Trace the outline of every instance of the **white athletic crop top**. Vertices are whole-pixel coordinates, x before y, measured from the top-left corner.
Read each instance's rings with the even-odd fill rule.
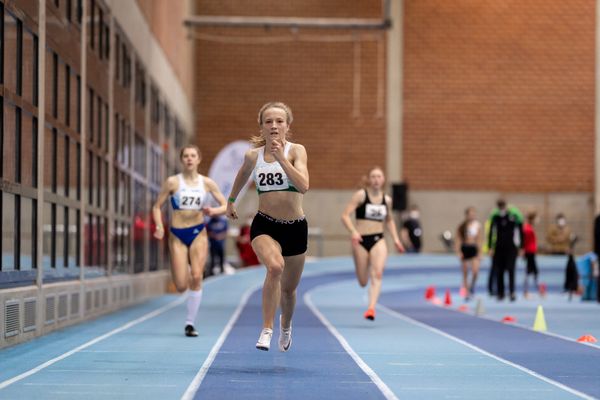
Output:
[[[465,232],[467,237],[473,238],[477,237],[478,233],[481,228],[481,224],[479,221],[475,220],[468,224],[466,228],[466,232]]]
[[[182,174],[178,174],[179,186],[177,191],[171,195],[171,202],[173,210],[195,210],[197,211],[202,209],[207,199],[207,193],[205,189],[204,178],[200,175],[196,185],[192,186],[186,184]]]
[[[253,178],[259,195],[263,193],[277,191],[287,191],[298,192],[289,179],[278,161],[276,161],[269,163],[265,162],[264,157],[265,146],[258,150],[258,157],[253,172]],[[284,149],[284,155],[287,159],[292,143],[290,142],[286,142]]]

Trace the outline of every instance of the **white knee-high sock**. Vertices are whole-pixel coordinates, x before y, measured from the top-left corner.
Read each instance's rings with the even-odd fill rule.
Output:
[[[188,325],[194,325],[195,320],[198,312],[202,297],[202,289],[196,291],[190,290],[187,301],[187,316],[185,324]]]

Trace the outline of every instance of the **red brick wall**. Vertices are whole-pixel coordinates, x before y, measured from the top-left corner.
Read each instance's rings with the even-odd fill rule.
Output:
[[[191,103],[193,100],[193,81],[194,77],[193,56],[193,48],[188,39],[188,33],[183,24],[183,20],[187,17],[187,4],[188,0],[137,0],[138,5],[148,23],[153,34],[165,53],[187,96]]]
[[[196,41],[196,114],[197,140],[204,157],[203,167],[205,173],[217,152],[226,144],[235,140],[246,139],[258,132],[257,113],[261,105],[270,100],[284,101],[293,109],[295,120],[292,126],[293,139],[307,147],[312,188],[343,189],[355,186],[361,177],[372,164],[385,165],[385,104],[377,100],[385,97],[385,91],[378,92],[378,78],[385,79],[385,69],[378,75],[378,60],[385,62],[385,53],[378,53],[378,42],[373,39],[360,41],[360,107],[356,109],[353,100],[353,87],[355,80],[354,45],[352,41],[340,42],[315,41],[315,36],[321,39],[331,36],[350,38],[353,32],[342,30],[300,30],[297,41],[289,29],[201,28],[197,33],[229,38],[225,43],[200,39]],[[199,15],[245,15],[262,16],[379,18],[382,13],[380,0],[357,1],[331,0],[326,2],[314,0],[296,1],[253,0],[250,8],[246,0],[198,0],[196,9]],[[261,38],[286,38],[283,42],[260,43]],[[249,37],[258,38],[248,42],[235,42]],[[385,43],[381,42],[380,50],[385,52]]]
[[[593,191],[595,8],[595,0],[504,0],[405,0],[404,43],[404,176],[413,189],[491,190],[526,192],[565,191]]]

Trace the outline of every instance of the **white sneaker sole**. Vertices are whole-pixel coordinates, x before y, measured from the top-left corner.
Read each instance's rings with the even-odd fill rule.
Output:
[[[259,350],[265,351],[269,351],[270,347],[270,343],[272,338],[272,330],[269,336],[269,340],[265,342],[261,342],[262,337],[263,339],[263,335],[262,331],[260,337],[259,335],[259,340],[256,344],[256,348]]]

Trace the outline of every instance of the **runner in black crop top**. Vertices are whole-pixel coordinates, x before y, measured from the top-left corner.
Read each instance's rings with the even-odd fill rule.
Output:
[[[365,201],[358,206],[355,211],[355,215],[356,219],[368,220],[377,221],[384,221],[387,215],[387,210],[386,197],[384,193],[383,198],[382,203],[378,204],[372,203],[369,197],[368,192],[365,188],[364,190],[365,194]]]
[[[394,220],[391,215],[392,199],[383,192],[383,187],[385,180],[383,172],[380,168],[372,168],[368,175],[368,183],[367,188],[355,192],[342,214],[342,222],[351,234],[352,251],[355,265],[357,278],[361,287],[366,286],[370,280],[369,299],[369,306],[363,317],[369,320],[375,320],[375,307],[381,290],[382,276],[388,251],[383,232],[386,227],[391,235],[397,250],[402,253],[404,249],[399,239]],[[374,203],[372,199],[382,198],[380,203]],[[351,216],[354,212],[356,221],[353,223]]]

